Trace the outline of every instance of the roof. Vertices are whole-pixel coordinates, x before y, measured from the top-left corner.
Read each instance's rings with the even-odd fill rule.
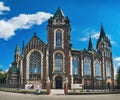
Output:
[[[101,41],[105,41],[108,42],[110,48],[111,46],[111,44],[109,39],[106,35],[102,24],[101,25],[100,34],[99,38],[97,42],[97,47],[98,49],[98,45]]]
[[[58,8],[54,15],[54,19],[56,17],[61,17],[59,18],[64,17],[64,14],[60,7],[58,7]]]
[[[19,71],[16,65],[13,65],[10,69],[11,72],[16,72],[17,73]]]
[[[31,41],[33,41],[34,38],[35,38],[41,42],[42,44],[46,46],[46,45],[36,34],[35,32],[33,36],[33,37],[32,37],[25,47],[27,47],[27,45],[29,45]]]

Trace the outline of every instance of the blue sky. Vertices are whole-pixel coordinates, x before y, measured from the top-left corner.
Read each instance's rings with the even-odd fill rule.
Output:
[[[110,38],[112,46],[113,57],[115,70],[120,64],[120,51],[119,53],[120,47],[120,43],[119,39],[120,35],[120,6],[119,8],[120,1],[118,0],[33,0],[0,0],[0,68],[6,71],[9,67],[11,62],[13,62],[14,58],[14,52],[16,44],[18,44],[21,50],[23,39],[27,45],[28,41],[32,38],[34,32],[36,32],[39,37],[46,43],[47,43],[47,30],[46,32],[47,22],[48,18],[53,15],[59,6],[60,6],[66,16],[68,16],[71,22],[71,29],[72,27],[71,34],[71,40],[72,44],[75,49],[81,50],[88,47],[88,39],[90,35],[95,49],[96,47],[96,41],[98,38],[101,24],[102,22],[106,35]]]

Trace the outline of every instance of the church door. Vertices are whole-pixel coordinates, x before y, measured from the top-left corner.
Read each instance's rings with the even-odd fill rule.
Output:
[[[56,83],[56,89],[62,89],[62,77],[61,76],[57,76],[55,79]]]

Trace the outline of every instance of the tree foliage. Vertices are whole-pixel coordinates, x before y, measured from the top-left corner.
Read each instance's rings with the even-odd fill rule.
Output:
[[[0,83],[6,83],[7,73],[1,73],[0,71]]]
[[[119,86],[120,84],[120,65],[117,70],[117,74],[116,81]]]

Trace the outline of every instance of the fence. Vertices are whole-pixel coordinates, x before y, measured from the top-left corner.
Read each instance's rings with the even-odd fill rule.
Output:
[[[20,85],[18,84],[12,84],[0,83],[0,87],[3,88],[20,88]]]

